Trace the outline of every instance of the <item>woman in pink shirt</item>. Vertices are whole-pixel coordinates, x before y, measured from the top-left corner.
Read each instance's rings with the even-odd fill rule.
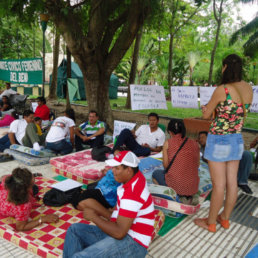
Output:
[[[19,117],[16,111],[14,111],[10,114],[12,115],[7,114],[6,113],[0,121],[0,127],[3,127],[8,126],[15,120],[19,118]]]

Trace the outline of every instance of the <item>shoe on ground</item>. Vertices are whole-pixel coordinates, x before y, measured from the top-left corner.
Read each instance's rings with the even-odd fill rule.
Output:
[[[253,194],[253,193],[251,189],[248,185],[244,184],[246,185],[240,185],[239,183],[238,187],[244,192],[248,194]]]

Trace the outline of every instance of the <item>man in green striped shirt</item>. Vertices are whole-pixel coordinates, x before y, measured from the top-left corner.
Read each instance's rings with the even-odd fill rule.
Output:
[[[82,144],[90,145],[91,147],[92,148],[98,146],[100,146],[104,144],[104,139],[105,127],[104,122],[99,121],[98,118],[99,118],[97,112],[93,110],[89,111],[88,119],[89,120],[84,123],[82,123],[79,127],[75,129],[75,145],[76,151],[80,151],[84,149],[83,148]]]

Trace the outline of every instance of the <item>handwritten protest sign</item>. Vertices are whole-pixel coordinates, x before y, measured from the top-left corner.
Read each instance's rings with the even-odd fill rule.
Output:
[[[251,107],[250,112],[256,112],[257,114],[258,110],[258,87],[257,85],[252,87],[253,89],[253,101]]]
[[[135,127],[136,123],[124,122],[125,121],[114,120],[114,126],[113,141],[114,139],[114,138],[120,134],[122,130],[127,128],[127,129],[131,130]]]
[[[171,102],[173,107],[192,108],[198,109],[198,87],[192,86],[188,87],[182,86],[172,86],[171,89]]]
[[[167,109],[166,99],[165,96],[164,87],[160,86],[152,85],[130,85],[131,95],[131,102],[132,110],[151,109]]]
[[[200,106],[205,105],[208,103],[211,98],[211,97],[213,93],[216,88],[214,87],[199,87],[200,91]]]

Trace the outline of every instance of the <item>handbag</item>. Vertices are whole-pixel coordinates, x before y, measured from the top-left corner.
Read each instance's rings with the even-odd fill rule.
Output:
[[[182,148],[185,144],[188,139],[188,138],[187,136],[175,154],[169,164],[167,168],[165,169],[164,174],[166,174],[169,170],[175,159],[177,155]]]

